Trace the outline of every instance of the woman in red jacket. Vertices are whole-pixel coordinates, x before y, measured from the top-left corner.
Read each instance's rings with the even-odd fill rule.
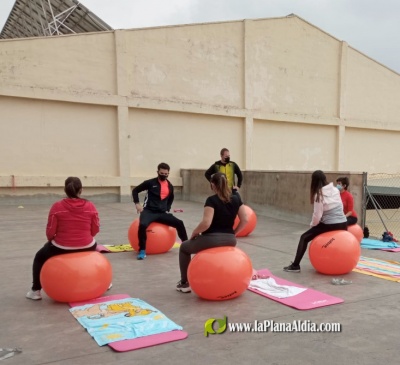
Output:
[[[42,300],[41,293],[40,272],[45,262],[50,258],[57,255],[68,253],[84,251],[92,251],[96,250],[96,242],[94,237],[99,231],[100,227],[98,213],[93,203],[87,200],[79,198],[82,192],[82,184],[79,178],[75,177],[68,177],[65,182],[65,186],[64,190],[67,197],[53,204],[49,213],[46,234],[48,241],[36,254],[33,263],[33,284],[31,289],[26,295],[27,298],[34,300]]]

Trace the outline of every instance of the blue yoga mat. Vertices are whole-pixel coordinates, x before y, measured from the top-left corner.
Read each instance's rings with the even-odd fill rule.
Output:
[[[370,249],[379,249],[377,250],[387,249],[400,248],[400,246],[395,242],[384,242],[381,240],[371,239],[367,238],[363,238],[361,242],[361,248]]]

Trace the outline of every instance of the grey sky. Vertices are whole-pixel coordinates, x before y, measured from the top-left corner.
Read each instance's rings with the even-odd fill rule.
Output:
[[[279,17],[294,13],[299,16],[337,38],[345,41],[358,50],[395,71],[400,73],[400,0],[247,0],[111,0],[81,0],[82,3],[112,27],[116,29],[137,28],[168,25],[259,18]],[[14,0],[0,0],[0,28],[2,28],[14,3]]]

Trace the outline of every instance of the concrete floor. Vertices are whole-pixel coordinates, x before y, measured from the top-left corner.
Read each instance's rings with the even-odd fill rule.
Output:
[[[163,255],[148,256],[145,261],[137,261],[133,252],[106,254],[113,267],[113,287],[110,294],[125,293],[144,300],[160,310],[190,334],[186,340],[119,354],[106,346],[100,347],[71,315],[66,304],[55,303],[44,294],[42,301],[32,301],[24,298],[31,284],[31,267],[33,256],[45,241],[45,228],[49,205],[27,206],[23,208],[12,206],[0,206],[0,234],[1,256],[0,279],[2,291],[0,321],[0,348],[19,347],[24,352],[6,360],[4,364],[57,364],[61,365],[118,364],[245,364],[375,364],[379,363],[398,364],[398,341],[400,285],[394,282],[356,273],[350,273],[344,277],[354,282],[349,286],[335,286],[330,283],[331,277],[316,274],[305,254],[300,274],[282,272],[282,268],[293,259],[299,235],[308,227],[259,215],[257,228],[250,236],[239,239],[238,246],[249,255],[255,268],[268,268],[276,275],[294,282],[345,299],[343,304],[306,311],[299,311],[247,291],[240,297],[230,301],[212,302],[199,299],[194,293],[182,294],[174,290],[179,277],[178,252],[176,248]],[[291,322],[295,320],[308,320],[315,323],[338,322],[342,324],[342,333],[227,333],[204,337],[204,323],[210,317],[221,318],[225,315],[232,322],[249,322],[272,319],[278,322]],[[127,244],[127,228],[137,216],[133,204],[97,204],[101,221],[101,233],[96,237],[99,244]],[[176,201],[173,208],[181,208],[185,211],[176,215],[185,221],[189,235],[202,216],[202,204]],[[400,253],[393,253],[363,250],[364,256],[400,261]]]

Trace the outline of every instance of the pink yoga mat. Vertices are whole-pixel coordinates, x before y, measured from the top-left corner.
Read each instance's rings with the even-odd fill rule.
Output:
[[[92,304],[102,303],[107,301],[124,299],[129,298],[130,298],[130,295],[126,294],[117,294],[115,295],[105,296],[81,302],[71,302],[69,303],[70,307],[81,306],[81,305]]]
[[[175,341],[182,340],[188,337],[188,333],[184,331],[176,330],[168,332],[147,336],[129,340],[125,340],[114,342],[107,345],[116,351],[121,352],[129,351],[161,344]]]
[[[394,252],[400,252],[400,248],[388,248],[386,249],[379,249],[383,251]]]
[[[104,246],[100,244],[97,244],[96,249],[97,252],[112,252],[109,249]]]
[[[176,330],[172,331],[158,334],[141,337],[135,339],[125,340],[114,342],[107,345],[117,352],[122,352],[136,350],[142,348],[148,347],[184,339],[188,337],[188,333],[184,331]],[[68,304],[72,307],[88,304],[95,304],[115,300],[130,298],[130,295],[126,294],[118,294],[114,295],[106,296],[83,302],[74,302]]]
[[[278,298],[262,292],[252,288],[248,288],[248,290],[288,306],[301,310],[307,310],[337,304],[344,302],[343,299],[326,294],[313,289],[308,288],[303,292],[294,296],[286,298]],[[277,284],[283,285],[294,286],[302,288],[306,288],[304,286],[297,284],[291,282],[281,278],[275,276],[267,269],[257,270],[257,274],[261,277],[270,277],[274,279]]]

